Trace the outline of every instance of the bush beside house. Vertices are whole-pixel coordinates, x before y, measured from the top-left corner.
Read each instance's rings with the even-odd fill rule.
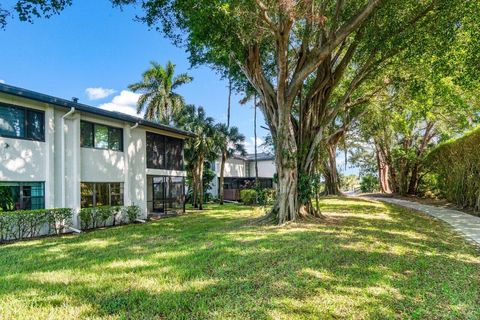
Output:
[[[16,211],[0,211],[0,243],[17,240],[49,235],[58,235],[67,232],[72,225],[73,209],[67,208],[59,208],[55,209],[24,210]],[[140,207],[133,205],[134,206],[116,207],[82,208],[79,215],[81,230],[132,223],[137,219],[141,211]]]
[[[72,209],[64,208],[59,209],[48,209],[32,210],[10,211],[0,211],[0,242],[23,239],[37,236],[59,234],[66,232],[72,221],[73,211]]]
[[[112,226],[129,223],[133,223],[137,219],[141,209],[137,206],[133,205],[124,207],[118,206],[111,206],[91,208],[82,208],[79,215],[80,221],[80,225],[82,230],[92,229],[100,227]]]
[[[268,188],[259,188],[257,189],[244,189],[240,191],[240,197],[242,202],[247,205],[259,204],[260,205],[268,205],[273,204],[276,196],[276,190]]]

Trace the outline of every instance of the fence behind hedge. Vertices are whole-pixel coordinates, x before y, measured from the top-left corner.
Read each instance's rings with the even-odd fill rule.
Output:
[[[72,223],[73,209],[62,208],[60,209],[49,209],[31,210],[11,211],[0,212],[0,242],[16,240],[44,235],[60,234],[65,232]]]
[[[426,160],[428,168],[437,175],[437,179],[438,187],[442,196],[448,200],[464,208],[473,208],[477,213],[480,209],[480,127],[475,130],[458,139],[449,141],[441,145],[432,151],[428,156]]]

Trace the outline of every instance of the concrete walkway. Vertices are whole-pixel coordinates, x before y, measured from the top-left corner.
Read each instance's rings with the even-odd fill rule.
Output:
[[[469,240],[480,246],[480,217],[476,217],[460,211],[445,208],[422,204],[415,202],[400,199],[377,197],[369,197],[369,198],[384,202],[391,203],[422,212],[447,223],[453,227],[457,231],[465,236]]]

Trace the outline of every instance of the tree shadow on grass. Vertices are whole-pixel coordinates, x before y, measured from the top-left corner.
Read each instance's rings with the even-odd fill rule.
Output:
[[[0,247],[0,298],[17,297],[20,307],[65,312],[60,306],[79,307],[78,317],[160,318],[176,319],[209,318],[327,318],[344,317],[382,318],[419,316],[432,318],[480,316],[474,305],[478,302],[480,268],[472,249],[459,238],[444,239],[453,235],[444,226],[392,206],[386,206],[381,210],[371,207],[371,216],[384,214],[388,219],[368,218],[367,212],[359,213],[357,209],[333,214],[345,216],[340,225],[321,223],[300,223],[282,227],[249,225],[251,215],[233,205],[222,213],[189,215],[143,225],[126,226],[82,235],[78,237],[43,240],[28,245]]]

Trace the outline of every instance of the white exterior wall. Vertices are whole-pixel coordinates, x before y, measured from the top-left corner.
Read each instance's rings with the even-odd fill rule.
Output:
[[[255,177],[255,161],[247,161],[239,159],[231,158],[225,162],[225,168],[224,177]],[[273,178],[276,172],[276,166],[274,160],[263,160],[261,161],[257,161],[258,165],[258,170],[259,178]],[[210,185],[208,192],[210,192],[214,197],[218,197],[218,188],[219,186],[218,177],[220,177],[220,173],[221,159],[219,159],[214,164],[215,168],[214,169],[217,175],[217,179],[214,179]]]
[[[258,167],[258,174],[259,178],[273,178],[275,173],[276,173],[276,166],[274,161],[270,160],[264,160],[262,161],[257,161]],[[252,177],[255,176],[255,161],[251,161],[249,162],[250,170],[250,174]]]
[[[240,159],[230,158],[226,160],[225,164],[224,177],[246,177],[248,169],[248,162]],[[214,164],[215,167],[214,170],[216,173],[217,178],[212,181],[207,192],[211,193],[213,197],[218,197],[218,192],[219,184],[218,179],[220,176],[221,159],[218,159]]]
[[[247,175],[247,162],[243,160],[239,159],[231,158],[225,162],[224,176],[227,177],[246,177]],[[216,168],[218,167],[217,174],[218,178],[220,175],[220,165],[221,163],[219,159],[218,164],[218,166],[216,164]]]
[[[124,205],[138,204],[142,211],[141,217],[146,218],[147,214],[147,175],[186,176],[186,171],[155,170],[146,168],[146,131],[181,138],[185,137],[153,128],[139,126],[131,130],[133,124],[121,121],[83,113],[77,111],[65,119],[63,131],[65,135],[65,175],[62,175],[62,145],[61,140],[62,130],[61,125],[62,117],[70,110],[4,94],[0,94],[0,102],[45,111],[45,142],[0,137],[0,181],[25,182],[45,182],[45,208],[62,207],[62,178],[65,182],[65,207],[74,208],[76,213],[73,221],[78,223],[78,211],[80,207],[80,182],[117,182],[124,183]],[[80,124],[82,120],[103,124],[113,127],[123,128],[123,152],[80,147]]]
[[[13,139],[0,137],[0,181],[17,181],[42,182],[46,180],[45,164],[46,146],[46,142],[30,141],[17,139]]]

